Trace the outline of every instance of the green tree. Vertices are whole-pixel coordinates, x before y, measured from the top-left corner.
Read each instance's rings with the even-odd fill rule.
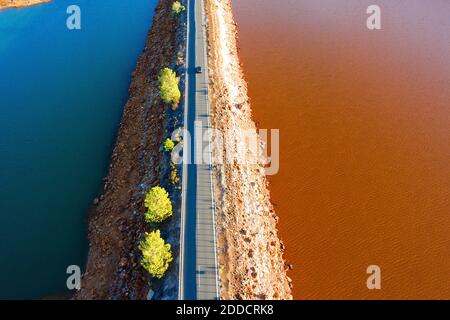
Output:
[[[172,204],[169,198],[168,192],[162,187],[156,186],[151,189],[146,195],[144,203],[145,207],[149,210],[145,214],[145,218],[147,222],[154,223],[159,223],[163,221],[172,215]]]
[[[176,75],[176,73],[169,68],[164,68],[160,73],[158,78],[159,84],[160,95],[162,99],[165,103],[170,103],[175,106],[179,104],[181,96],[181,93],[178,86],[179,84],[179,79]]]
[[[174,149],[175,145],[175,143],[169,138],[167,138],[163,143],[163,147],[166,152],[170,152]]]
[[[150,233],[146,233],[145,239],[139,243],[139,248],[142,253],[141,265],[148,271],[150,275],[159,279],[163,277],[170,264],[173,260],[170,244],[166,244],[164,240],[160,235],[160,229]]]
[[[185,11],[186,8],[178,1],[174,1],[176,2],[173,2],[172,7],[172,13],[176,15],[180,14],[181,12]]]

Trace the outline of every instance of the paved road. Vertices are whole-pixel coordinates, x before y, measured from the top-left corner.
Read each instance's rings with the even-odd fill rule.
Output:
[[[186,300],[211,300],[219,299],[217,252],[216,245],[212,179],[212,167],[208,164],[189,164],[184,163],[183,170],[182,232],[180,270],[180,283],[179,298]],[[204,131],[210,127],[210,118],[208,94],[208,71],[206,49],[206,35],[204,25],[203,0],[188,0],[188,21],[187,87],[187,97],[185,115],[185,124],[191,135],[193,149],[191,153],[184,156],[191,159],[190,163],[195,163],[194,159],[204,152],[200,147],[202,136],[197,137],[194,132],[200,128]],[[207,143],[210,139],[208,134],[205,138],[206,144],[206,159],[210,158],[211,154]],[[199,65],[204,71],[198,75],[194,69]]]

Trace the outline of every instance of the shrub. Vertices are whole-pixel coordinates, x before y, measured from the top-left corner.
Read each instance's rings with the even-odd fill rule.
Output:
[[[169,68],[164,68],[160,73],[158,78],[159,84],[160,95],[162,99],[165,103],[171,103],[175,106],[179,104],[181,96],[181,94],[178,86],[179,82],[179,78],[175,75],[177,74]]]
[[[175,143],[169,138],[167,138],[163,143],[163,147],[166,152],[170,152],[174,149],[175,145]]]
[[[181,180],[179,176],[178,177],[178,172],[176,164],[175,165],[172,161],[171,164],[171,174],[170,179],[173,186],[174,184],[176,190],[177,189],[182,189],[177,185],[179,184]]]
[[[172,5],[172,12],[173,14],[178,15],[186,9],[185,6],[182,5],[179,1],[175,1]]]
[[[141,251],[143,256],[141,260],[141,264],[144,268],[152,276],[161,279],[164,275],[169,266],[169,263],[173,261],[173,258],[170,244],[166,244],[164,240],[160,235],[160,229],[150,233],[146,233],[146,236],[144,240],[140,242],[139,247]]]
[[[151,189],[146,195],[144,203],[145,207],[149,210],[145,214],[145,218],[147,222],[154,223],[159,223],[163,221],[172,215],[172,205],[167,192],[164,188],[157,186]]]

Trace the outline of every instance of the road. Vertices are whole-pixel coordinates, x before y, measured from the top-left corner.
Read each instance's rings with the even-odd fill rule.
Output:
[[[201,128],[203,132],[210,127],[210,110],[208,94],[208,71],[206,45],[206,33],[204,25],[203,0],[187,0],[188,22],[187,67],[185,117],[185,127],[191,135],[191,141],[192,151],[184,153],[182,197],[182,215],[179,296],[179,300],[214,300],[219,299],[217,252],[215,229],[214,200],[212,182],[213,173],[211,164],[195,164],[195,158],[203,154],[202,137],[198,129]],[[206,134],[203,145],[206,146],[206,158],[211,159],[211,152],[209,146],[210,137]],[[196,66],[202,67],[202,73],[196,73]],[[187,159],[191,160],[188,165]]]

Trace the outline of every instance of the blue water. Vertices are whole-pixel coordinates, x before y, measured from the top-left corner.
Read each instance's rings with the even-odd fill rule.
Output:
[[[28,8],[0,11],[0,299],[32,299],[58,295],[65,292],[67,265],[85,265],[87,253],[87,210],[101,187],[101,179],[105,176],[127,92],[131,75],[138,57],[143,48],[157,0],[57,0],[50,3]],[[73,3],[81,7],[82,30],[69,31],[66,27],[66,8]]]

